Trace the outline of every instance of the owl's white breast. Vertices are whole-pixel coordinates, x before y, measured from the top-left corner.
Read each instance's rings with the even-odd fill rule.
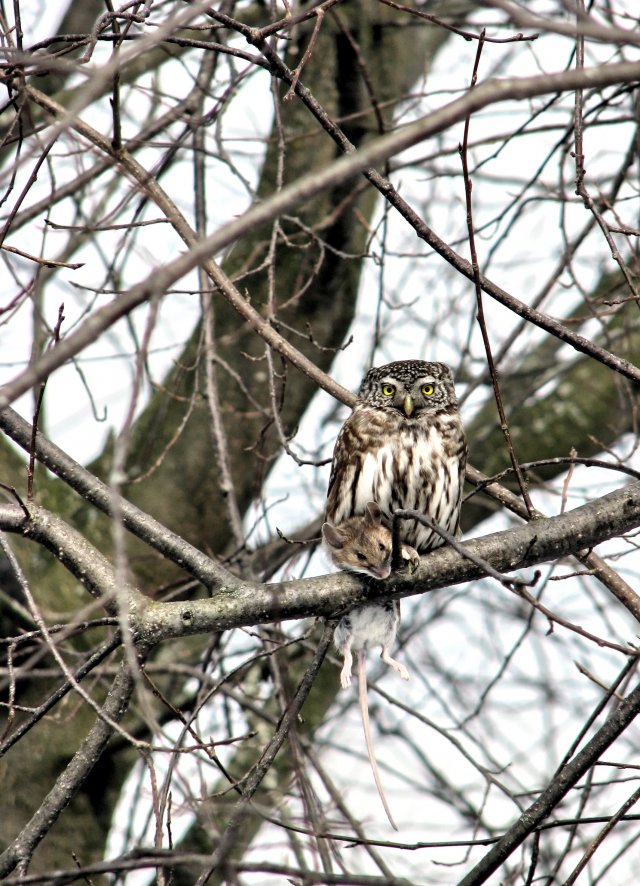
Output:
[[[389,510],[391,486],[393,467],[393,454],[392,447],[387,444],[369,452],[365,455],[357,481],[355,500],[355,508],[357,513],[363,513],[368,501],[376,501],[384,512]]]
[[[456,532],[462,480],[458,455],[451,455],[441,435],[435,428],[426,426],[417,433],[415,429],[399,429],[393,441],[371,449],[365,454],[357,476],[354,504],[356,513],[363,513],[368,501],[375,500],[388,517],[396,509],[414,509],[426,514],[450,532]],[[439,545],[442,541],[426,527],[416,523],[406,523],[402,532],[403,540],[423,551]]]

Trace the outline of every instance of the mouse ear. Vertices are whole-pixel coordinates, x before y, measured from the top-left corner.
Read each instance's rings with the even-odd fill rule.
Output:
[[[334,548],[340,549],[344,547],[344,540],[341,531],[326,521],[322,526],[322,535],[325,543]]]
[[[379,526],[381,523],[381,510],[376,501],[369,501],[365,507],[365,517],[367,525]]]

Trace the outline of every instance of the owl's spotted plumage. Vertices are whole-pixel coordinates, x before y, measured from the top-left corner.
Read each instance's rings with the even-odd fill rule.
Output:
[[[395,509],[414,509],[429,516],[439,525],[454,535],[457,531],[467,450],[451,373],[448,367],[441,363],[410,360],[396,362],[370,369],[362,383],[354,409],[340,431],[334,451],[326,508],[326,520],[336,526],[347,518],[364,513],[367,502],[375,501],[388,519]],[[443,544],[440,536],[416,521],[402,521],[401,540],[423,554]]]

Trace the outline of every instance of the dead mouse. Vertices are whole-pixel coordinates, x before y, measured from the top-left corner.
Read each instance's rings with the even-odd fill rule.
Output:
[[[397,830],[385,798],[373,749],[367,701],[367,684],[365,662],[366,649],[375,646],[381,646],[381,658],[405,680],[410,678],[406,667],[391,657],[390,650],[395,639],[400,619],[399,601],[381,601],[356,607],[343,616],[335,630],[334,642],[344,661],[339,680],[343,688],[350,686],[354,651],[357,658],[360,706],[368,754],[378,792],[390,823]],[[392,539],[390,531],[381,523],[381,512],[376,502],[367,502],[364,515],[352,517],[335,527],[325,522],[322,531],[325,546],[334,564],[343,570],[363,574],[381,581],[388,578],[391,572]],[[407,565],[403,568],[414,571],[420,561],[416,551],[408,545],[402,545],[401,556]]]
[[[333,563],[341,570],[367,575],[378,580],[383,580],[389,577],[391,570],[392,538],[390,530],[382,524],[381,511],[376,502],[370,501],[366,505],[364,514],[348,518],[336,527],[326,521],[322,527],[322,534],[325,547]],[[404,563],[402,571],[413,573],[419,564],[419,556],[412,546],[401,544],[401,557]]]

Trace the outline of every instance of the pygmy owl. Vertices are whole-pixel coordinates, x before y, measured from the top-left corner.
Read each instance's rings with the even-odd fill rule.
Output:
[[[406,360],[370,369],[362,382],[355,407],[341,429],[335,445],[326,506],[326,520],[335,526],[350,517],[364,513],[368,501],[376,501],[387,520],[396,509],[414,509],[431,517],[434,522],[452,534],[457,534],[467,449],[450,369],[444,363]],[[423,554],[441,545],[442,538],[420,522],[401,521],[400,540]]]

